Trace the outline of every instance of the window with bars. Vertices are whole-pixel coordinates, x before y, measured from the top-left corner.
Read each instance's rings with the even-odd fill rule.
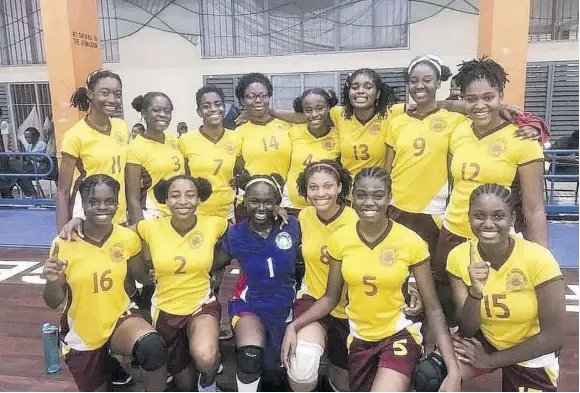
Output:
[[[291,109],[295,98],[301,95],[303,91],[309,88],[319,87],[329,90],[334,90],[340,100],[341,89],[345,82],[347,76],[352,70],[309,73],[276,74],[269,75],[273,86],[273,96],[270,102],[274,108],[281,109]],[[204,84],[220,87],[224,92],[227,103],[236,103],[235,92],[235,87],[242,75],[239,74],[231,75],[218,75],[204,76]],[[376,70],[389,85],[394,88],[400,102],[406,101],[407,96],[404,78],[404,68],[395,68],[391,69],[378,69]]]
[[[531,0],[530,13],[529,40],[534,41],[578,40],[579,4],[579,0]]]
[[[42,30],[40,0],[0,0],[0,65],[7,66],[21,66],[42,64],[46,62]],[[97,5],[99,20],[100,40],[103,62],[119,62],[118,34],[115,4],[114,0],[97,0]]]
[[[360,0],[355,2],[348,0],[299,0],[293,1],[279,0],[200,0],[200,7],[203,41],[203,56],[210,58],[265,55],[284,55],[294,53],[313,53],[373,49],[399,48],[408,46],[409,0]]]

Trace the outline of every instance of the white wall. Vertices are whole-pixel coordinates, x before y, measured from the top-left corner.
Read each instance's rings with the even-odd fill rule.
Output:
[[[121,63],[107,64],[106,67],[119,72],[123,80],[125,117],[130,125],[140,120],[138,114],[129,106],[134,96],[155,90],[164,92],[172,98],[175,108],[171,130],[175,130],[177,122],[186,121],[190,127],[197,127],[200,121],[195,112],[195,93],[203,84],[203,75],[234,74],[253,72],[280,73],[330,71],[365,67],[378,68],[405,67],[413,57],[428,53],[437,54],[455,72],[458,64],[463,60],[472,58],[476,55],[477,37],[477,16],[446,10],[432,18],[410,25],[410,49],[353,52],[347,53],[292,55],[288,56],[215,59],[201,59],[201,45],[195,45],[177,35],[145,27],[140,32],[119,41]],[[579,60],[578,41],[568,42],[552,42],[530,43],[527,61]],[[0,82],[46,81],[48,77],[44,66],[0,68]],[[448,96],[448,87],[446,83],[440,91],[440,99]]]

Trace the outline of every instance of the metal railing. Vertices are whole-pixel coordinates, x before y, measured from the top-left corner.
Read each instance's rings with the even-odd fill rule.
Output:
[[[544,183],[546,210],[546,214],[563,214],[578,215],[579,211],[578,199],[579,187],[579,175],[578,171],[579,165],[579,149],[561,149],[545,150],[545,151],[545,162],[549,165],[544,177]],[[575,183],[573,190],[556,189],[556,183]],[[569,202],[570,197],[564,197],[565,192],[573,195],[573,201]],[[564,199],[560,203],[555,199]],[[555,195],[558,193],[562,195]]]
[[[20,189],[21,196],[23,193],[21,187],[18,183],[18,179],[32,179],[37,182],[33,186],[38,194],[45,195],[39,182],[42,179],[56,178],[56,164],[53,157],[45,153],[17,152],[0,152],[0,180],[7,179],[15,179],[14,183],[10,185],[10,188],[16,187]],[[55,198],[51,195],[47,198],[0,198],[0,206],[55,206]],[[28,158],[32,160],[31,171],[19,171],[15,166],[13,160],[11,165],[10,159],[16,157],[22,157],[22,159]],[[39,157],[46,161],[49,167],[41,173],[39,170]],[[24,168],[24,163],[21,164]]]

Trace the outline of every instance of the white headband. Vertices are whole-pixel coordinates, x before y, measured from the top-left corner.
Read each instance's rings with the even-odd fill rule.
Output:
[[[438,57],[434,55],[425,55],[416,59],[411,62],[408,68],[408,72],[409,74],[416,65],[421,62],[427,62],[433,65],[437,70],[439,74],[440,77],[441,73],[441,67],[443,64],[442,60]]]
[[[247,190],[250,186],[259,182],[262,182],[272,186],[280,194],[278,195],[282,195],[281,187],[280,186],[276,181],[271,181],[270,179],[259,177],[261,178],[256,178],[250,181],[246,184],[245,189]]]

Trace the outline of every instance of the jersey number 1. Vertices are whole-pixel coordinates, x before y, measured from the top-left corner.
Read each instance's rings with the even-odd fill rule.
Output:
[[[120,155],[116,155],[118,156],[112,157],[112,170],[111,170],[113,175],[117,174],[121,172]]]
[[[270,256],[268,259],[267,257],[267,261],[269,273],[269,277],[272,278],[274,277],[274,275],[273,260]]]

